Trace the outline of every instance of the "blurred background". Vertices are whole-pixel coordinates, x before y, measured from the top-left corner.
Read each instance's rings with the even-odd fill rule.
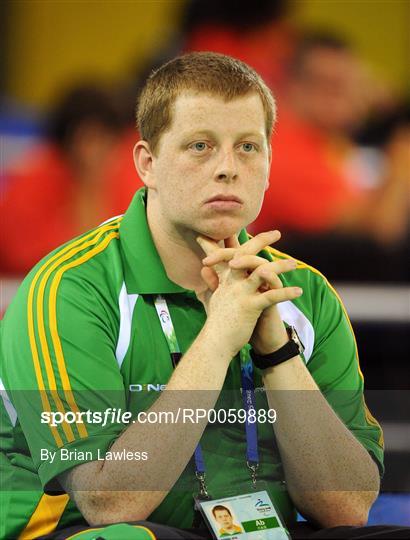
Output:
[[[0,3],[0,134],[1,138],[0,199],[1,232],[0,237],[1,313],[5,311],[23,277],[38,260],[62,243],[126,209],[135,190],[142,186],[132,164],[132,147],[138,137],[133,117],[139,87],[152,69],[183,51],[208,50],[229,54],[247,62],[261,74],[278,100],[278,121],[272,141],[273,155],[270,183],[259,218],[248,229],[253,233],[278,227],[283,237],[276,247],[320,269],[333,282],[345,302],[357,336],[369,407],[384,427],[386,443],[386,474],[383,480],[383,493],[372,510],[370,523],[410,523],[410,379],[408,363],[410,314],[409,213],[410,191],[410,0],[229,0],[137,0],[73,1],[5,0]]]

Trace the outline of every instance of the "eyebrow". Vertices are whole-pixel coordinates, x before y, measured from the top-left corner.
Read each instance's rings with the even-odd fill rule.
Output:
[[[182,133],[182,137],[185,139],[188,139],[200,137],[214,137],[215,135],[212,131],[208,130],[197,130],[199,131],[194,131],[190,132]]]
[[[201,130],[197,131],[188,132],[182,135],[183,140],[188,139],[200,137],[204,137],[215,138],[216,136],[215,132],[208,130]],[[264,138],[264,133],[260,132],[253,132],[249,131],[247,132],[243,132],[239,133],[237,138],[240,139],[252,138],[254,137],[260,140]]]

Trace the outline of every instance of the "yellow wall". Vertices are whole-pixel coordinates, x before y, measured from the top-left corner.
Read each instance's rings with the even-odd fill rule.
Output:
[[[395,87],[403,91],[409,88],[410,42],[410,0],[292,0],[294,11],[293,19],[303,28],[323,28],[333,30],[347,37],[357,49],[370,63],[376,72],[385,78]]]
[[[132,66],[140,64],[154,48],[167,40],[175,28],[185,0],[19,0],[9,2],[11,28],[8,48],[8,90],[10,94],[28,104],[44,106],[63,85],[84,75],[89,76],[98,75],[112,80],[125,77]],[[331,28],[346,34],[371,63],[377,71],[402,90],[408,85],[409,41],[409,21],[410,0],[292,0],[291,4],[295,12],[293,18],[300,26],[315,27],[319,26]]]
[[[24,0],[10,2],[10,18],[11,22],[10,41],[8,48],[8,92],[26,103],[44,106],[56,91],[66,83],[84,76],[98,75],[111,80],[125,75],[132,66],[141,62],[155,46],[165,42],[174,29],[182,3],[178,0]]]

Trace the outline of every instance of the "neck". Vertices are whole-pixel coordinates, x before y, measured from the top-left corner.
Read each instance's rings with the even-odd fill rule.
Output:
[[[169,223],[165,223],[160,212],[156,211],[148,198],[147,205],[147,219],[148,223],[154,243],[164,266],[168,277],[175,283],[186,289],[193,290],[198,294],[205,291],[207,287],[200,274],[202,267],[202,259],[206,256],[196,240],[198,233],[189,229],[172,227]]]

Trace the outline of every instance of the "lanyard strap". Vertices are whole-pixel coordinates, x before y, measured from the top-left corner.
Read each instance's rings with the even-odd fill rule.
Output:
[[[257,435],[257,421],[253,375],[253,364],[249,352],[249,344],[241,349],[240,353],[241,365],[241,371],[242,393],[243,405],[246,412],[245,429],[247,448],[246,452],[247,466],[251,470],[252,482],[256,483],[256,472],[259,462]],[[156,309],[164,336],[167,342],[171,357],[172,362],[174,369],[182,356],[168,307],[165,298],[158,294],[154,301]],[[199,442],[194,453],[195,468],[197,477],[206,492],[204,481],[205,473],[205,464],[201,447]]]
[[[247,465],[252,471],[255,466],[254,473],[259,463],[257,428],[257,420],[253,374],[253,365],[249,351],[249,345],[242,348],[240,352],[241,364],[242,397],[244,408],[246,412],[246,419],[245,426],[247,446]]]

